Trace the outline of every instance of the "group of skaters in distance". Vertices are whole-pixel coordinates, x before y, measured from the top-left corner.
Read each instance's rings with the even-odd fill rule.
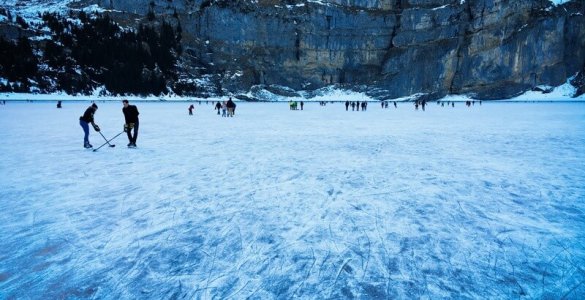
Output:
[[[292,110],[298,110],[298,107],[299,103],[296,101],[289,101],[289,109]],[[303,110],[304,108],[304,102],[300,100],[300,110]]]
[[[128,100],[122,100],[123,106],[122,111],[125,119],[124,130],[127,134],[129,142],[127,146],[130,148],[135,148],[138,134],[139,124],[139,119],[138,117],[139,113],[137,107],[129,104]],[[97,105],[94,103],[85,110],[83,115],[79,118],[79,122],[84,132],[84,148],[88,149],[93,147],[89,140],[89,124],[91,124],[95,131],[99,133],[105,138],[107,145],[110,142],[101,134],[99,126],[95,123],[94,116],[98,109]],[[61,105],[58,102],[58,107]]]
[[[360,106],[362,111],[366,111],[367,110],[368,102],[366,101],[359,102],[361,101],[352,102],[346,101],[345,104],[346,111],[348,111],[351,105],[352,111],[360,111]]]
[[[221,102],[219,101],[215,104],[215,108],[217,111],[217,115],[220,115],[220,110],[222,111],[221,116],[224,117],[233,117],[235,113],[236,106],[237,106],[230,96],[229,99],[230,100]]]

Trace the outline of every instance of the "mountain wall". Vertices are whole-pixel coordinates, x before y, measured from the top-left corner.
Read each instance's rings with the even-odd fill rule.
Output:
[[[281,86],[296,90],[313,90],[332,85],[363,91],[376,98],[395,98],[421,93],[433,98],[449,94],[469,94],[481,99],[495,99],[508,98],[541,85],[559,86],[585,66],[585,1],[573,0],[557,7],[547,0],[256,0],[87,0],[85,4],[96,4],[111,11],[122,24],[153,14],[157,18],[179,18],[182,29],[182,41],[184,52],[181,58],[187,76],[197,78],[203,75],[216,76],[220,90],[230,93],[245,93],[255,86]]]

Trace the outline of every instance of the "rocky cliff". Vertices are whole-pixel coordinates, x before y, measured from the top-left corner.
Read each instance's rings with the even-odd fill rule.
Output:
[[[205,74],[216,77],[221,90],[232,93],[248,92],[254,86],[281,86],[296,90],[312,90],[332,85],[363,91],[376,98],[394,98],[417,94],[434,98],[449,94],[470,94],[481,99],[498,99],[510,97],[540,85],[559,85],[582,69],[585,62],[585,0],[572,0],[557,6],[546,0],[238,0],[88,0],[84,4],[95,4],[112,11],[118,20],[127,22],[153,13],[158,18],[178,17],[183,28],[183,66],[194,79]]]

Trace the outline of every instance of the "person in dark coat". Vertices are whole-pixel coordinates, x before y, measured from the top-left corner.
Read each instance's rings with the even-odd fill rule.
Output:
[[[345,104],[346,111],[348,111],[348,110],[350,103],[349,101],[346,101]]]
[[[62,101],[58,101],[57,104],[57,108],[60,108],[58,109],[62,108]]]
[[[304,103],[302,100],[300,103],[301,110],[303,110],[304,104]]]
[[[215,106],[216,111],[217,109],[217,114],[220,115],[220,111],[222,107],[221,103],[218,101]]]
[[[99,132],[100,130],[99,126],[94,122],[94,115],[99,107],[94,103],[92,105],[87,108],[83,115],[79,118],[80,122],[80,126],[83,128],[84,134],[84,148],[90,148],[94,147],[90,144],[88,137],[89,139],[89,124],[92,124],[93,127],[96,132]]]
[[[232,100],[232,98],[230,97],[226,104],[227,109],[228,113],[228,117],[232,117],[234,116],[234,112],[236,105]]]
[[[124,127],[127,134],[129,140],[128,147],[136,147],[136,142],[138,134],[139,126],[139,119],[138,117],[139,113],[135,105],[129,105],[128,100],[123,100],[123,106],[124,106],[122,110],[125,118],[125,125]],[[130,133],[133,129],[133,135]]]
[[[189,111],[189,115],[193,115],[193,112],[194,106],[192,103],[188,109]]]

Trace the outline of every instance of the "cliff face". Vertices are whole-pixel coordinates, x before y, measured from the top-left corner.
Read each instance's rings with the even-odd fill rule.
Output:
[[[585,62],[585,4],[579,0],[574,0],[556,8],[547,0],[331,0],[312,1],[276,0],[243,1],[215,0],[162,0],[148,1],[126,0],[96,0],[101,7],[144,15],[151,9],[156,15],[177,13],[182,24],[186,63],[204,65],[205,72],[223,75],[223,86],[233,92],[246,91],[253,85],[280,85],[299,90],[315,89],[333,84],[365,90],[381,98],[398,97],[421,93],[436,97],[447,94],[469,93],[484,99],[506,98],[530,89],[537,85],[558,85],[581,69]]]

